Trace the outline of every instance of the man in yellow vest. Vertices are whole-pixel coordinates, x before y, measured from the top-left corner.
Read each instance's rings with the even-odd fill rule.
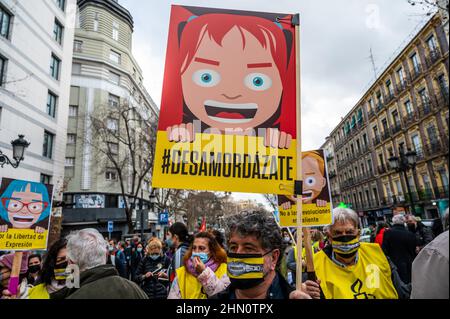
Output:
[[[337,299],[396,299],[409,297],[409,287],[402,282],[393,263],[389,261],[378,244],[365,243],[359,241],[360,232],[358,215],[352,210],[346,207],[338,207],[333,210],[333,217],[334,223],[330,228],[330,245],[314,255],[314,265],[317,278],[317,282],[307,281],[303,284],[303,289],[314,298]]]

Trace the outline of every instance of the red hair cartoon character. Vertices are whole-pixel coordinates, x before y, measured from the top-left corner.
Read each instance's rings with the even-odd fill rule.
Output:
[[[163,93],[162,108],[167,107],[174,111],[169,114],[161,113],[159,130],[166,130],[170,141],[181,142],[194,141],[197,132],[224,134],[245,134],[265,137],[265,146],[288,149],[295,134],[295,59],[293,45],[293,28],[290,23],[290,16],[247,12],[200,8],[173,6]],[[174,20],[177,27],[175,32]]]

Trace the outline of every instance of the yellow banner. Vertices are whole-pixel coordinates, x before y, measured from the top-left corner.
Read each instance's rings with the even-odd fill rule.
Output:
[[[292,194],[296,170],[296,141],[293,139],[289,149],[265,147],[263,137],[239,135],[202,134],[196,133],[194,142],[169,142],[166,131],[158,131],[152,186],[156,188],[171,188],[242,192],[282,194]]]
[[[327,203],[325,207],[317,207],[316,204],[303,204],[302,221],[304,227],[308,227],[328,225],[332,223],[331,203]],[[297,205],[292,205],[289,209],[285,209],[281,206],[279,206],[280,225],[283,227],[297,227]]]
[[[45,250],[46,248],[48,233],[47,229],[41,233],[37,233],[32,229],[18,229],[10,228],[5,232],[0,232],[0,251],[3,250],[26,251],[33,250]]]

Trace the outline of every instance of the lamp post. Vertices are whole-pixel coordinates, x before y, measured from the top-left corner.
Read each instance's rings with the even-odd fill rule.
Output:
[[[417,158],[417,152],[408,149],[405,155],[403,147],[399,148],[399,149],[399,157],[395,156],[391,153],[391,157],[389,159],[389,163],[390,167],[396,171],[396,172],[403,173],[404,178],[406,183],[409,197],[410,201],[410,213],[415,214],[415,210],[414,201],[412,196],[411,189],[407,175],[407,171],[411,169],[414,170],[416,164]]]
[[[1,150],[0,151],[0,167],[2,167],[2,169],[5,164],[10,164],[13,168],[17,168],[22,160],[24,160],[24,154],[25,150],[30,144],[29,142],[24,139],[24,135],[19,135],[19,138],[11,142],[11,143],[13,150],[13,158],[15,162],[11,161],[7,156],[3,154]]]
[[[141,189],[141,192],[140,205],[139,205],[141,213],[140,215],[141,237],[141,241],[144,242],[144,219],[143,202],[143,189]]]
[[[157,199],[153,192],[152,192],[150,196],[149,195],[150,205],[150,212],[154,212],[154,207],[157,201]]]

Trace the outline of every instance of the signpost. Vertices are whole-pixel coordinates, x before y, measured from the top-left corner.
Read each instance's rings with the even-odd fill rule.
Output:
[[[168,225],[169,221],[169,215],[167,211],[163,211],[165,212],[160,212],[158,218],[158,223],[161,225]]]
[[[109,240],[111,240],[111,233],[113,232],[113,228],[114,226],[113,221],[108,221],[108,226]]]

